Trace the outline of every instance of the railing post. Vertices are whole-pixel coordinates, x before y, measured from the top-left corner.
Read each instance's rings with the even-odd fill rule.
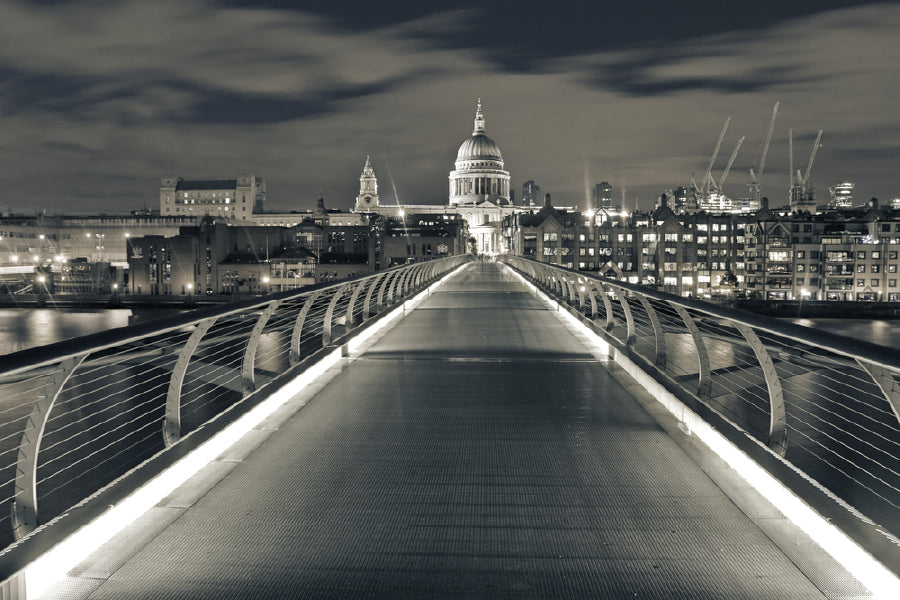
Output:
[[[181,391],[190,360],[198,347],[202,339],[218,318],[213,317],[199,322],[180,351],[170,378],[166,396],[165,413],[163,428],[163,437],[165,446],[169,448],[181,439]]]
[[[770,421],[768,438],[768,446],[782,456],[786,455],[787,443],[786,418],[782,386],[773,362],[765,346],[751,327],[738,322],[732,321],[732,325],[738,330],[751,347],[763,372],[768,390],[770,409]]]
[[[348,289],[350,284],[349,283],[343,285],[335,291],[325,313],[323,321],[323,327],[322,342],[324,347],[331,343],[332,339],[332,319],[335,308],[339,299],[343,296],[344,292]]]
[[[697,393],[699,398],[704,401],[709,401],[711,397],[712,385],[710,365],[709,357],[705,343],[699,330],[694,320],[685,308],[671,301],[667,302],[676,312],[680,316],[691,336],[698,355],[699,365],[698,377],[699,377],[698,391]]]
[[[667,360],[665,338],[664,331],[659,320],[657,312],[653,307],[648,299],[642,294],[637,294],[638,299],[642,305],[650,320],[653,328],[655,340],[655,348],[654,365],[661,371],[665,370]]]
[[[900,389],[898,389],[898,384],[891,371],[880,366],[865,362],[856,357],[856,362],[870,375],[885,398],[891,407],[895,416],[900,424]]]
[[[292,329],[289,359],[290,366],[294,366],[300,362],[300,346],[303,326],[307,316],[312,306],[321,294],[323,290],[318,290],[310,295],[299,312]]]
[[[263,329],[282,301],[283,300],[277,300],[270,303],[260,314],[247,342],[242,362],[242,394],[244,399],[255,391],[255,357]]]
[[[89,354],[67,358],[60,363],[60,369],[52,373],[41,391],[29,417],[19,445],[15,482],[15,494],[11,508],[11,519],[14,536],[18,541],[33,530],[39,525],[39,515],[37,495],[37,465],[41,442],[47,422],[61,391],[74,372],[83,362]]]

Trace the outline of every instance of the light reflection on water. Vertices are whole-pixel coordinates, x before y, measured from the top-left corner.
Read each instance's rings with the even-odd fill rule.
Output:
[[[179,309],[67,309],[45,308],[0,308],[0,354],[5,354],[33,347],[54,343],[62,340],[85,335],[183,312]]]
[[[900,320],[847,319],[807,319],[785,319],[790,322],[807,327],[821,330],[836,334],[858,339],[881,345],[900,348]]]

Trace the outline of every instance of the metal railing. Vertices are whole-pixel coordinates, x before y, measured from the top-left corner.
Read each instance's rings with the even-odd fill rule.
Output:
[[[0,497],[12,510],[0,516],[0,549],[22,537],[141,464],[190,437],[245,400],[273,382],[272,389],[322,355],[385,312],[471,258],[457,256],[400,267],[336,283],[238,301],[140,325],[126,327],[3,356],[0,369]]]
[[[517,257],[500,259],[564,304],[612,345],[717,428],[734,432],[730,438],[770,470],[803,474],[791,489],[811,485],[815,494],[823,493],[876,527],[877,535],[884,535],[896,561],[900,522],[900,351],[705,302],[685,298],[604,277],[597,277]]]

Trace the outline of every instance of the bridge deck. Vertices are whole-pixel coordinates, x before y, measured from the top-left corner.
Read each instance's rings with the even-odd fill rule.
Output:
[[[242,446],[209,466],[198,480],[167,499],[122,535],[99,551],[44,597],[116,598],[426,598],[430,597],[599,598],[848,598],[861,590],[763,502],[751,499],[731,475],[674,427],[663,428],[603,362],[591,355],[539,301],[492,263],[477,263],[438,290],[362,356],[355,359],[298,412],[256,432]],[[731,500],[710,477],[738,494]]]

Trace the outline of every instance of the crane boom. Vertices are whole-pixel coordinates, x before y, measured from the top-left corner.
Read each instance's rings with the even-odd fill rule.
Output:
[[[789,190],[793,189],[794,182],[793,175],[794,168],[793,167],[793,146],[792,129],[789,129],[788,133],[789,149]]]
[[[819,130],[815,141],[813,146],[805,175],[803,181],[804,185],[808,184],[811,170],[814,161],[819,147],[823,131]]]
[[[776,102],[773,108],[773,111],[767,131],[765,139],[758,172],[758,176],[761,180],[764,171],[767,154],[771,140],[778,111],[780,102]]]
[[[756,199],[760,199],[761,186],[760,181],[764,171],[767,154],[771,139],[780,103],[780,101],[774,104],[772,113],[764,141],[758,172],[755,173],[751,167],[750,172],[750,178],[749,187],[754,191]]]
[[[746,136],[742,136],[738,141],[729,159],[726,167],[719,181],[718,187],[721,192],[724,186],[724,183],[735,160],[739,150]]]
[[[701,186],[705,191],[709,191],[709,182],[715,187],[715,181],[711,175],[711,171],[718,154],[731,118],[730,115],[726,120],[721,131],[716,145],[708,165],[706,172],[702,181],[701,182]]]

